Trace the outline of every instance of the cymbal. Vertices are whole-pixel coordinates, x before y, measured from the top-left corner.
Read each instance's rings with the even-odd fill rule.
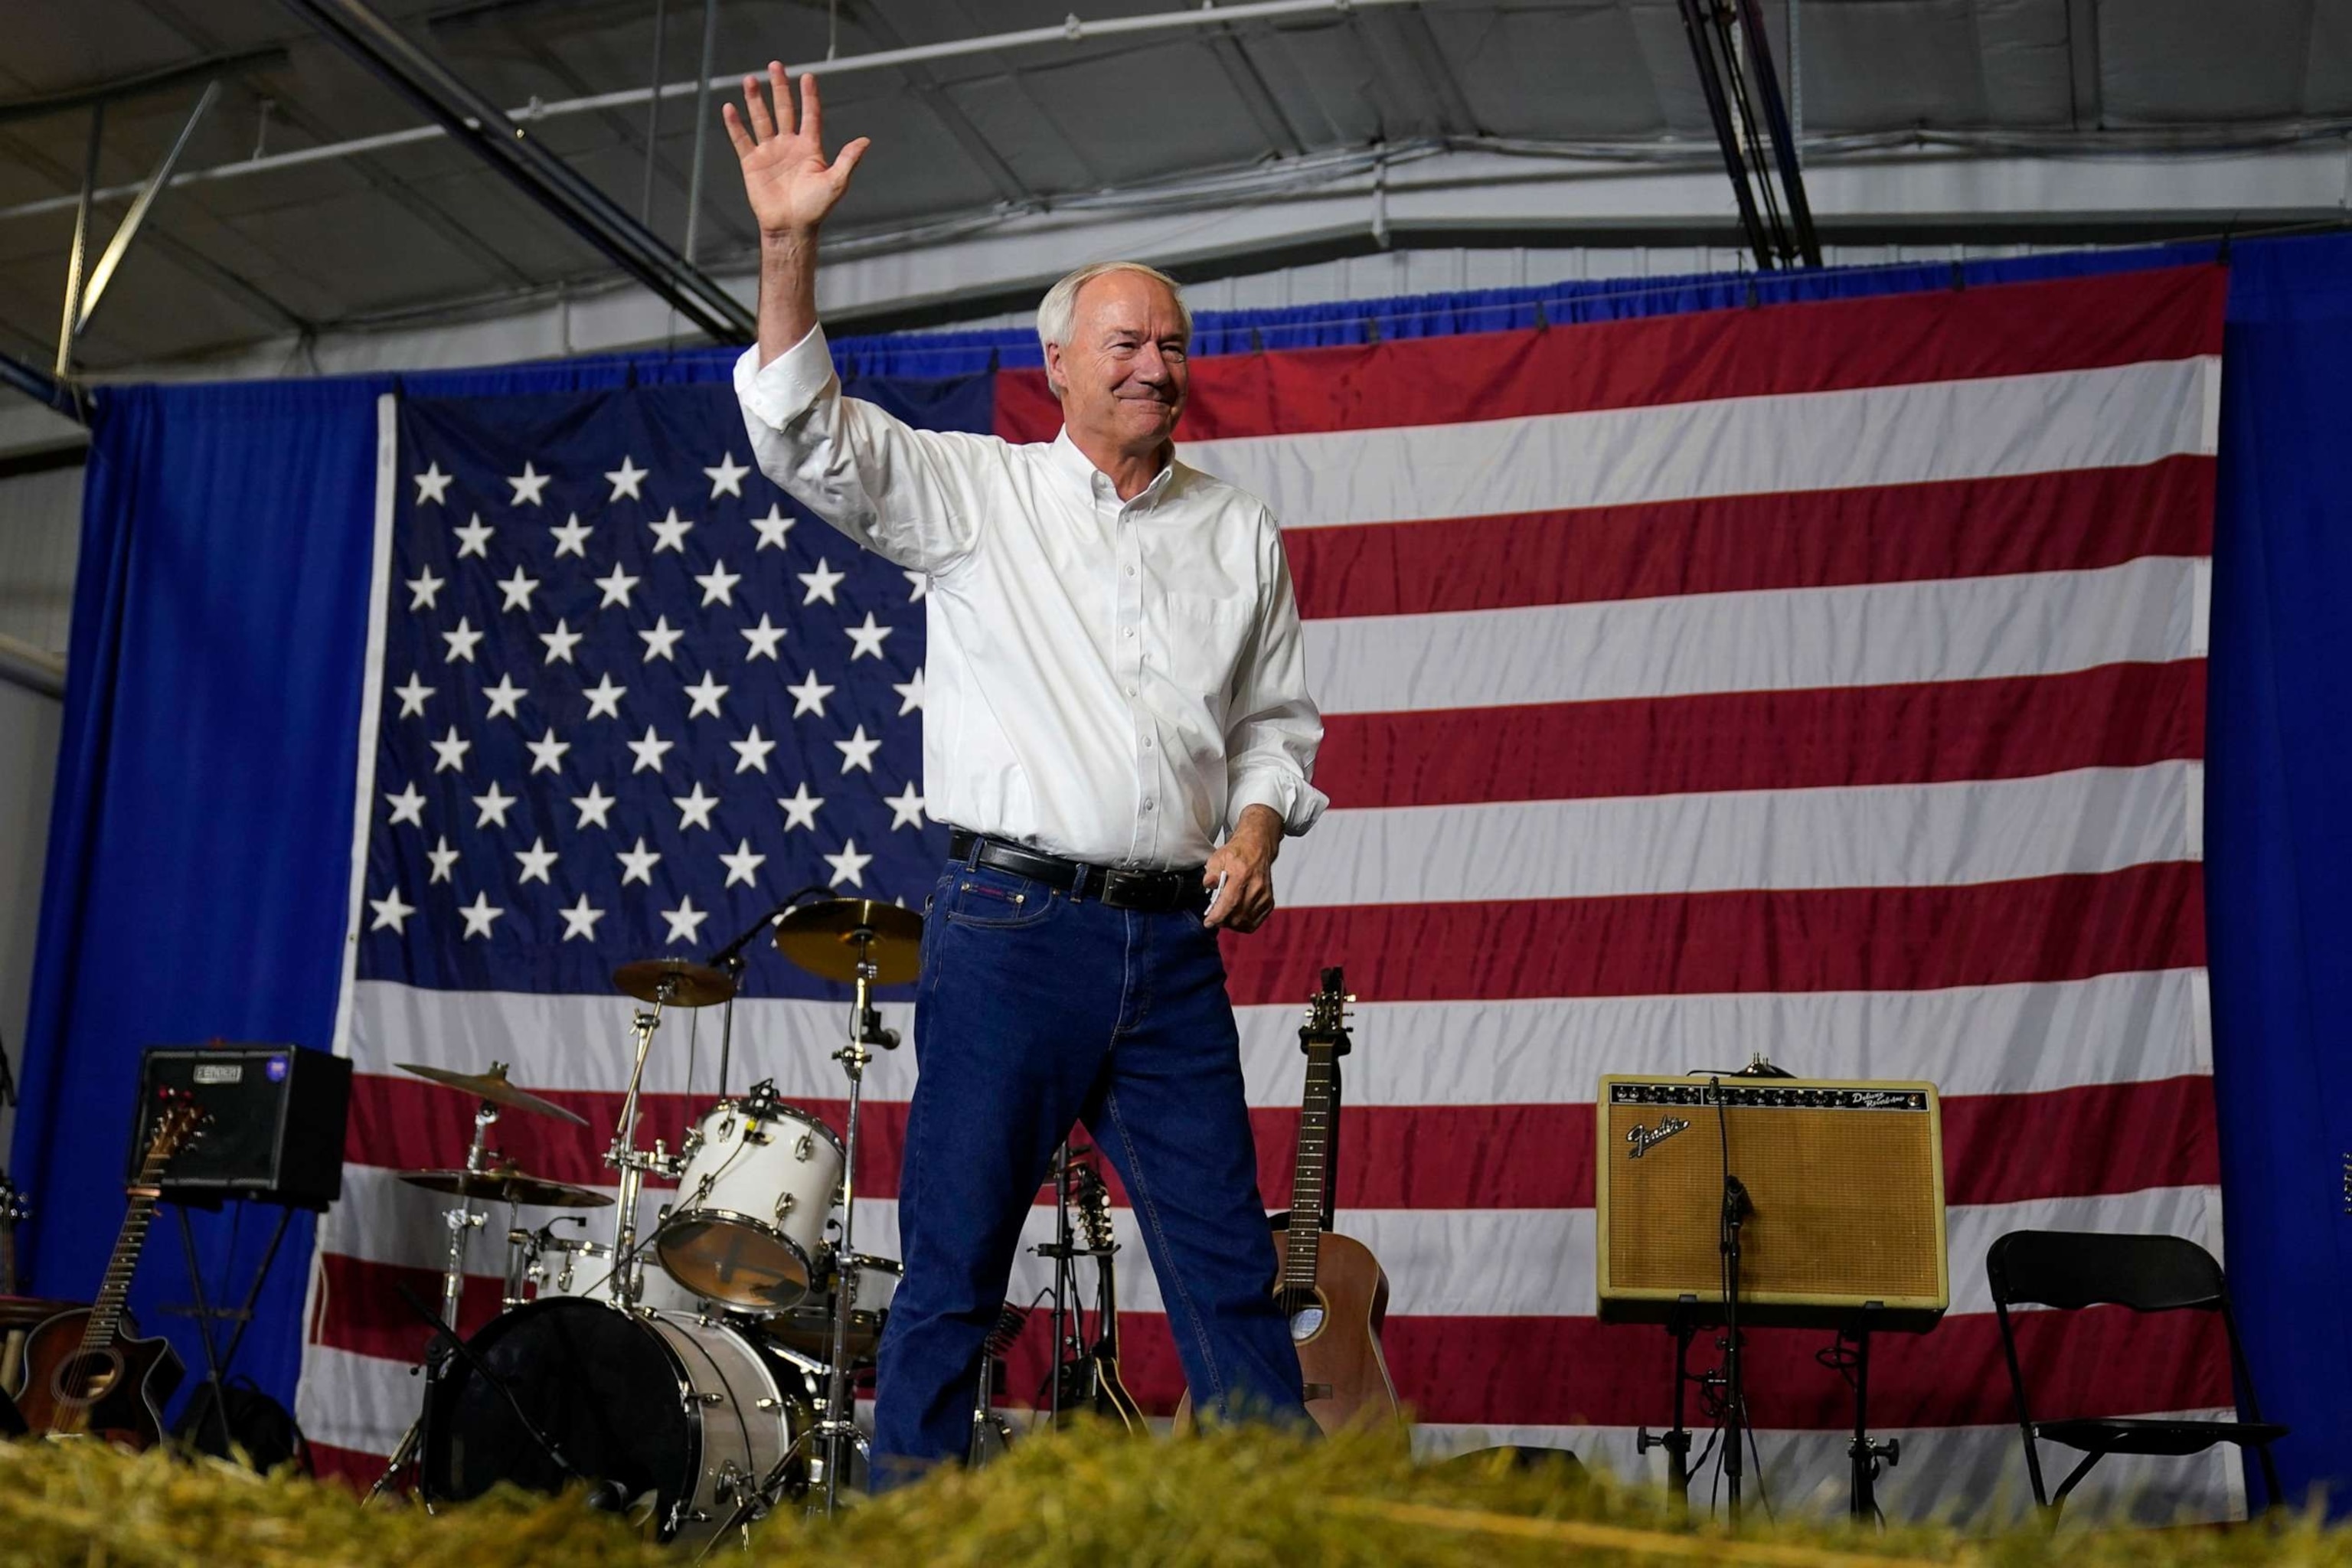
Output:
[[[564,1108],[512,1085],[507,1078],[504,1065],[494,1062],[488,1074],[469,1075],[415,1063],[394,1063],[403,1071],[467,1093],[477,1099],[517,1110],[553,1117],[585,1128],[588,1124],[584,1118]]]
[[[480,1172],[459,1169],[402,1172],[400,1181],[430,1191],[468,1197],[536,1205],[572,1208],[593,1208],[611,1205],[614,1200],[611,1195],[569,1184],[531,1176],[509,1164]]]
[[[805,971],[824,978],[846,982],[855,981],[861,946],[854,938],[861,931],[871,931],[867,951],[877,971],[874,983],[887,984],[912,981],[919,976],[922,917],[909,909],[872,900],[844,898],[799,907],[777,921],[775,944],[786,958]]]
[[[635,961],[622,964],[613,973],[615,989],[642,1002],[663,1002],[666,1005],[692,1008],[725,1002],[735,994],[734,982],[720,970],[686,959],[666,958]]]

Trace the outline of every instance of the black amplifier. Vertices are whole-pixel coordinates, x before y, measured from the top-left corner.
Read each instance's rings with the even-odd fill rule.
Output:
[[[322,1210],[339,1197],[352,1075],[351,1062],[329,1053],[294,1046],[215,1045],[150,1047],[145,1051],[126,1180],[133,1179],[149,1140],[159,1089],[188,1091],[206,1118],[199,1136],[169,1163],[160,1188],[171,1201],[212,1204],[229,1197]]]

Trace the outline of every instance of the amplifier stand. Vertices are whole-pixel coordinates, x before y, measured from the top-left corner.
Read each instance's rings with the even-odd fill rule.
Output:
[[[1685,1294],[1669,1310],[1666,1327],[1675,1344],[1673,1385],[1673,1426],[1662,1434],[1653,1434],[1645,1426],[1637,1431],[1637,1455],[1645,1455],[1653,1447],[1664,1448],[1667,1456],[1669,1495],[1687,1511],[1688,1462],[1693,1433],[1685,1425],[1686,1388],[1691,1380],[1687,1368],[1688,1353],[1698,1327],[1696,1319],[1696,1296]]]
[[[226,1405],[226,1379],[251,1321],[257,1296],[271,1268],[290,1220],[291,1207],[276,1204],[277,1219],[260,1263],[238,1308],[215,1307],[207,1303],[187,1205],[174,1203],[194,1305],[177,1310],[194,1319],[205,1364],[205,1380],[213,1393],[210,1416],[218,1424],[224,1454],[228,1451],[232,1439]],[[225,1349],[216,1349],[213,1325],[216,1319],[235,1324]]]
[[[1881,1304],[1870,1301],[1850,1329],[1840,1330],[1840,1340],[1853,1342],[1853,1380],[1854,1390],[1854,1428],[1849,1447],[1851,1468],[1851,1515],[1857,1522],[1883,1524],[1884,1521],[1875,1500],[1874,1486],[1882,1463],[1890,1468],[1899,1463],[1899,1439],[1873,1440],[1867,1431],[1869,1360],[1872,1332]]]

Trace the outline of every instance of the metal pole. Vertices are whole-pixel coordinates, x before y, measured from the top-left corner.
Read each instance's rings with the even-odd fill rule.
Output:
[[[660,120],[661,95],[658,89],[662,77],[666,35],[666,0],[656,0],[651,78],[653,88],[648,99],[646,154],[641,190],[640,223],[648,228],[652,226],[651,206],[655,185]]]
[[[84,174],[71,243],[63,310],[53,374],[61,382],[69,376],[74,338],[80,315],[85,253],[101,142],[104,103],[92,105]]]
[[[704,22],[699,69],[699,85],[695,100],[692,153],[688,195],[688,209],[682,252],[689,267],[697,257],[700,204],[709,126],[709,104],[716,48],[718,13],[717,0],[704,0]]]
[[[88,279],[72,330],[77,336],[85,331],[118,267],[170,179],[173,170],[191,140],[196,127],[220,95],[219,82],[208,82],[174,140],[133,202]]]

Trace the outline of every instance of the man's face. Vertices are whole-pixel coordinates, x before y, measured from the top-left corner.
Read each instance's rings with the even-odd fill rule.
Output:
[[[1061,385],[1065,420],[1073,437],[1132,455],[1149,455],[1169,440],[1181,411],[1187,389],[1187,338],[1174,295],[1165,285],[1137,272],[1116,271],[1088,279],[1076,296],[1070,342],[1047,347],[1049,375]]]

